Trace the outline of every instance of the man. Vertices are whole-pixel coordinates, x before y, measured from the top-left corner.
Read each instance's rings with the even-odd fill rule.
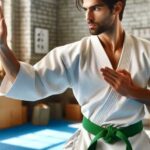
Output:
[[[54,49],[49,53],[40,61],[36,65],[32,66],[22,62],[18,62],[7,45],[6,39],[7,35],[6,27],[2,12],[0,11],[1,17],[0,30],[1,47],[0,54],[2,63],[6,73],[5,77],[1,86],[1,93],[5,93],[6,96],[14,98],[33,101],[44,98],[51,95],[61,93],[68,88],[72,88],[74,95],[81,107],[82,112],[84,116],[83,125],[69,140],[64,149],[69,150],[120,150],[148,150],[150,145],[148,137],[143,130],[143,127],[141,121],[144,116],[144,104],[149,105],[150,103],[150,60],[150,44],[148,41],[134,37],[125,32],[121,24],[121,21],[125,4],[125,0],[76,0],[76,3],[84,8],[89,29],[92,36],[84,38],[77,42],[58,47]],[[25,90],[27,94],[23,94]]]

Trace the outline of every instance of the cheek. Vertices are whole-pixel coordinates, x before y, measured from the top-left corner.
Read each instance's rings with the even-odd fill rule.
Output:
[[[103,23],[105,18],[104,17],[103,15],[97,14],[99,15],[95,15],[95,22],[99,24],[102,24]]]
[[[97,18],[96,22],[100,23],[98,24],[109,26],[113,24],[114,20],[114,18],[112,16],[108,15],[104,14],[106,15],[100,16],[98,17],[100,18]]]
[[[104,12],[102,13],[96,13],[94,14],[95,18],[95,22],[102,24],[105,22],[107,22],[111,21],[111,17],[109,13],[108,15],[108,12]]]

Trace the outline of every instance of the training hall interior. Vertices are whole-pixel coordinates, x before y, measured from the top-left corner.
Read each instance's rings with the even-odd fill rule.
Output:
[[[34,65],[38,61],[54,48],[63,45],[77,41],[86,36],[89,36],[89,33],[83,10],[78,10],[75,6],[75,0],[2,0],[3,10],[7,26],[8,34],[8,43],[18,60]],[[0,95],[0,150],[60,150],[72,134],[81,126],[82,116],[81,109],[75,98],[71,89],[67,89],[64,93],[58,95],[54,95],[34,102],[8,98]],[[150,0],[127,0],[127,2],[122,23],[126,31],[140,37],[150,40]],[[145,118],[143,121],[145,127],[148,135],[150,135],[149,129],[150,125],[150,116],[147,108]],[[0,65],[0,81],[2,81],[5,75],[2,65]]]

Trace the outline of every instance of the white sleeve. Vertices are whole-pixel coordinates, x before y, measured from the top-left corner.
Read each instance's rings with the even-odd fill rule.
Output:
[[[149,55],[148,59],[149,65],[149,70],[148,68],[149,74],[149,79],[147,88],[150,90],[150,59],[149,61],[150,57],[150,52]],[[150,50],[149,49],[149,51],[150,51]]]
[[[149,77],[148,86],[147,84],[147,89],[149,89],[150,91],[150,79]],[[145,105],[149,113],[150,116],[150,106],[146,105]]]
[[[150,79],[149,79],[147,88],[150,90]]]
[[[1,85],[0,93],[5,95],[5,96],[17,99],[31,101],[42,99],[51,95],[58,94],[63,92],[68,88],[72,85],[71,84],[69,76],[69,72],[62,59],[61,54],[59,51],[53,50],[49,53],[40,61],[34,66],[21,62],[20,69],[18,74],[14,83],[10,83],[6,76]]]

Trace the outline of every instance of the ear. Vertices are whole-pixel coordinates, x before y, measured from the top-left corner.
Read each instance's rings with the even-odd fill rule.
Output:
[[[119,15],[123,8],[123,2],[119,1],[114,5],[113,12],[114,14],[118,14]]]

